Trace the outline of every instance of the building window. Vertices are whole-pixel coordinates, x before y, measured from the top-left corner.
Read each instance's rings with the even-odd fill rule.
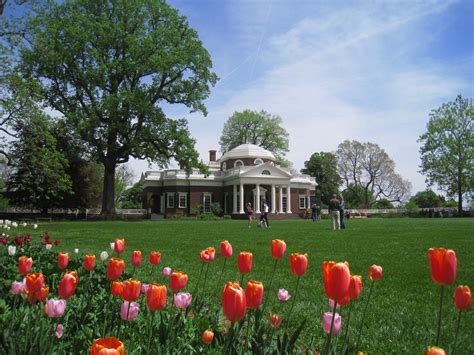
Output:
[[[178,208],[187,208],[187,193],[178,193]]]
[[[287,198],[288,197],[284,196],[282,198],[282,207],[283,211],[281,212],[286,213],[287,211]]]
[[[299,195],[299,209],[305,209],[306,207],[306,199],[305,195]]]
[[[212,196],[211,193],[205,193],[203,197],[203,207],[204,213],[210,213],[211,211]]]
[[[271,175],[270,171],[268,170],[263,170],[261,174],[264,175]]]
[[[225,161],[222,165],[222,170],[225,171],[226,171],[227,167],[227,165]]]
[[[263,160],[259,158],[258,158],[254,160],[254,165],[258,165],[263,164]]]
[[[176,207],[173,205],[175,205],[174,201],[175,197],[174,193],[168,193],[167,196],[167,208],[172,208]]]
[[[236,168],[244,166],[244,164],[242,160],[237,160],[236,162],[235,160],[234,167]]]

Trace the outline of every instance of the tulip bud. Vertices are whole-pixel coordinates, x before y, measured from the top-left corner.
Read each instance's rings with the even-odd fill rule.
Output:
[[[341,262],[337,263],[333,261],[327,262],[323,262],[324,285],[326,293],[328,297],[339,302],[339,300],[344,298],[349,293],[350,277],[350,272],[349,268],[347,264]]]
[[[32,266],[33,261],[32,258],[28,258],[27,256],[21,256],[19,259],[18,268],[18,272],[23,275],[30,273]]]
[[[133,267],[139,267],[141,263],[141,259],[142,255],[141,251],[133,251],[132,256],[132,260],[131,262]]]
[[[186,309],[190,304],[192,300],[192,295],[189,293],[184,292],[180,292],[174,295],[174,302],[177,308]]]
[[[131,302],[129,306],[129,301],[125,301],[121,306],[121,319],[124,320],[131,321],[135,320],[139,312],[139,304],[135,302]]]
[[[221,256],[225,258],[229,258],[231,257],[233,253],[233,249],[231,244],[226,240],[225,240],[220,243],[220,248]]]
[[[238,258],[238,264],[239,272],[245,274],[250,273],[252,268],[253,254],[249,252],[240,252]]]
[[[453,250],[441,248],[430,248],[429,250],[430,268],[432,279],[435,282],[441,285],[451,285],[456,278],[457,261],[456,254]]]
[[[269,312],[269,322],[271,327],[273,328],[277,328],[281,325],[283,318],[283,317],[276,314],[274,314],[271,312]]]
[[[58,339],[62,337],[64,328],[62,324],[58,324],[55,331],[55,335]]]
[[[123,282],[122,300],[131,302],[135,301],[139,298],[141,290],[141,283],[139,280],[129,279]]]
[[[125,239],[116,239],[114,243],[114,251],[120,254],[124,252],[125,244]]]
[[[203,332],[202,337],[202,342],[207,345],[211,344],[213,340],[214,336],[214,333],[212,331],[208,330],[207,330]]]
[[[158,311],[164,308],[166,304],[167,294],[167,290],[166,286],[158,284],[149,284],[146,293],[146,301],[148,308],[152,311]]]
[[[69,260],[69,255],[68,253],[60,252],[58,255],[58,266],[60,269],[64,269],[67,267]]]
[[[165,267],[164,269],[163,267],[162,274],[163,276],[168,277],[171,275],[172,271],[173,270],[169,267]]]
[[[279,300],[284,302],[288,301],[291,297],[291,296],[287,290],[285,289],[279,289],[278,293],[277,295]]]
[[[65,311],[67,303],[66,300],[62,299],[50,299],[46,302],[45,307],[45,309],[46,313],[49,317],[58,318],[62,317]]]
[[[380,280],[382,276],[383,270],[381,266],[376,265],[372,265],[369,269],[369,276],[371,280],[376,281]]]
[[[108,253],[106,251],[102,251],[100,254],[100,257],[102,261],[104,261],[108,259]]]
[[[84,269],[88,271],[89,271],[93,270],[95,266],[95,262],[96,258],[95,254],[86,254],[84,258]]]
[[[123,291],[123,283],[119,281],[113,281],[111,285],[111,294],[114,296],[121,296]]]
[[[200,252],[200,260],[203,262],[211,262],[214,260],[215,256],[215,249],[212,247],[208,247]]]
[[[246,312],[246,298],[245,294],[243,290],[238,283],[228,282],[225,286],[223,290],[222,299],[222,305],[224,313],[230,322],[237,322],[241,320],[244,316]]]
[[[113,336],[108,338],[101,338],[94,341],[92,345],[90,355],[108,354],[112,354],[125,355],[125,348],[123,343]]]
[[[59,297],[68,300],[75,292],[78,281],[78,276],[76,272],[66,272],[63,277],[58,286],[58,293]]]
[[[9,247],[8,245],[8,255],[10,256],[14,256],[16,253],[16,246],[14,246],[10,245]]]
[[[282,240],[272,240],[271,248],[272,256],[275,259],[280,259],[284,256],[286,249],[286,243]]]
[[[435,346],[433,347],[429,347],[426,352],[426,355],[446,355],[445,351],[441,348]]]
[[[468,286],[463,286],[461,285],[456,288],[454,295],[454,301],[456,308],[460,310],[461,311],[466,311],[470,308],[472,301],[472,297],[470,289]]]
[[[334,318],[334,322],[332,330],[332,334],[333,336],[337,336],[340,332],[342,327],[342,320],[341,316],[337,313],[335,313]],[[329,334],[332,320],[333,314],[332,312],[326,312],[324,313],[323,322],[323,328],[326,333]]]
[[[257,309],[260,305],[263,297],[263,294],[264,290],[262,282],[252,280],[247,283],[245,293],[247,305],[247,308],[253,309]]]
[[[30,273],[26,275],[26,287],[28,291],[33,293],[36,292],[41,291],[39,290],[43,287],[45,280],[43,274],[37,272],[35,273]]]
[[[115,258],[111,258],[109,261],[107,268],[107,277],[109,280],[113,280],[118,279],[120,278],[125,268],[125,262],[121,259]]]
[[[161,257],[161,253],[157,251],[151,251],[149,260],[151,265],[158,265],[160,263]]]
[[[308,254],[304,253],[306,254],[293,253],[290,257],[290,264],[292,273],[298,276],[301,276],[305,274],[307,268],[308,262]]]
[[[177,292],[186,286],[188,279],[188,275],[182,272],[174,271],[176,272],[172,272],[170,279],[170,288],[175,292]]]

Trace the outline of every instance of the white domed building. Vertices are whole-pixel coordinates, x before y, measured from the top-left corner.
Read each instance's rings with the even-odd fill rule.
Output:
[[[259,214],[263,201],[267,201],[271,214],[278,214],[284,217],[302,216],[309,205],[317,184],[314,178],[277,165],[275,156],[270,152],[254,144],[243,144],[223,154],[220,159],[216,160],[216,151],[211,149],[209,156],[209,175],[206,176],[195,169],[189,176],[184,169],[170,169],[159,171],[148,171],[142,175],[141,183],[144,188],[144,206],[154,217],[190,216],[196,213],[196,208],[201,204],[205,212],[211,212],[212,203],[218,203],[225,214],[232,215],[232,218],[245,218],[245,203],[250,202],[255,213]]]

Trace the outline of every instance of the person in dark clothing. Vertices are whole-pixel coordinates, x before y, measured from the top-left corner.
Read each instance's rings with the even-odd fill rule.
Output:
[[[253,211],[252,206],[250,202],[248,202],[246,206],[246,213],[248,221],[248,225],[249,229],[251,227],[251,223],[253,218]]]
[[[344,200],[342,196],[340,196],[339,212],[340,218],[340,227],[341,229],[345,229],[345,224],[344,220],[345,214],[345,204]]]
[[[260,221],[260,226],[270,227],[269,226],[268,217],[269,207],[266,201],[263,201],[261,212]]]
[[[311,208],[312,217],[312,221],[315,222],[317,222],[318,221],[317,206],[316,204],[313,204]]]
[[[332,199],[329,202],[329,212],[332,220],[333,230],[340,229],[340,223],[339,208],[340,202],[337,198],[337,194],[334,194]]]

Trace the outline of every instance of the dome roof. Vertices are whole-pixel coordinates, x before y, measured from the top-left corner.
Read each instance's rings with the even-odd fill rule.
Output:
[[[238,146],[231,150],[225,153],[220,159],[221,163],[222,162],[229,159],[252,158],[258,158],[267,159],[272,161],[276,160],[275,156],[269,151],[263,148],[253,144],[247,143]]]

